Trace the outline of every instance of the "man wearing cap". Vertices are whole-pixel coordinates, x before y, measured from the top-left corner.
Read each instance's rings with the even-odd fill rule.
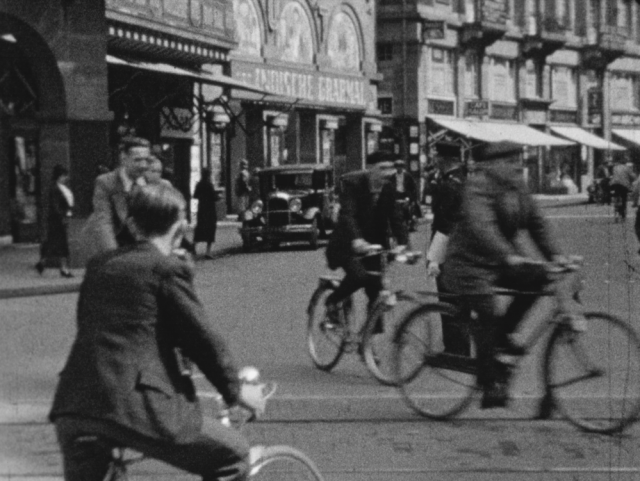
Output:
[[[417,207],[419,212],[416,184],[412,176],[406,172],[406,165],[405,161],[401,159],[397,159],[394,163],[396,170],[392,178],[392,183],[395,188],[395,195],[398,206],[404,222],[409,226],[411,231],[415,231],[415,226],[413,221],[414,213]]]
[[[502,375],[505,366],[497,362],[494,356],[496,350],[513,355],[524,355],[524,349],[509,337],[536,300],[532,295],[515,297],[504,315],[500,315],[496,296],[492,293],[496,285],[522,291],[539,291],[548,281],[544,266],[533,263],[515,242],[520,233],[526,233],[547,260],[564,261],[547,225],[514,166],[522,150],[522,146],[509,142],[499,142],[482,146],[475,157],[478,162],[475,174],[467,179],[463,193],[461,216],[450,237],[447,249],[446,264],[442,280],[450,291],[462,295],[467,307],[477,313],[478,371],[478,383],[483,390],[482,408],[505,406],[508,400],[507,377]]]
[[[381,276],[369,275],[367,271],[379,272],[381,268],[380,256],[363,257],[370,249],[370,244],[379,244],[388,250],[390,235],[395,238],[399,246],[406,246],[407,236],[395,206],[395,193],[391,178],[394,171],[392,160],[389,156],[381,152],[374,152],[367,157],[367,170],[349,173],[342,177],[342,189],[340,213],[336,227],[330,238],[326,253],[328,264],[331,269],[343,268],[346,274],[338,288],[328,296],[327,301],[329,320],[338,323],[335,305],[364,286],[371,306],[383,288]]]

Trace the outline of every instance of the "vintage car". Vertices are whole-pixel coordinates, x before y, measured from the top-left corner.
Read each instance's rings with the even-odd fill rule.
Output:
[[[241,226],[240,233],[245,251],[250,250],[258,241],[262,241],[270,248],[274,248],[284,241],[308,241],[312,248],[317,248],[319,239],[327,236],[327,232],[332,229],[337,218],[338,205],[334,187],[333,169],[331,166],[312,164],[301,164],[266,168],[258,171],[260,195],[245,212],[240,215]]]

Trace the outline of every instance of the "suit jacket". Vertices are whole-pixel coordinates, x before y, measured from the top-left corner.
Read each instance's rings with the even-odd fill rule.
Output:
[[[417,189],[415,181],[412,176],[408,172],[404,172],[403,179],[403,183],[404,193],[397,192],[397,196],[402,198],[407,197],[413,202],[418,202],[418,196]],[[397,173],[392,176],[391,182],[395,189],[396,188],[397,178],[398,174]]]
[[[194,291],[192,269],[183,261],[173,256],[163,256],[152,243],[143,242],[98,255],[90,261],[81,287],[77,310],[77,335],[59,380],[50,416],[51,421],[63,416],[75,416],[113,422],[150,437],[183,441],[193,439],[201,430],[202,416],[191,378],[183,372],[180,356],[176,355],[176,347],[194,362],[230,405],[237,402],[239,390],[237,370],[223,341],[208,318]]]
[[[449,239],[444,276],[444,282],[450,289],[460,292],[480,292],[488,288],[506,265],[506,260],[509,255],[523,255],[515,239],[520,231],[526,231],[542,254],[548,259],[560,252],[553,239],[546,222],[533,199],[519,179],[515,179],[508,169],[489,167],[481,170],[467,179],[463,193],[463,202],[461,215]]]
[[[126,225],[126,221],[128,214],[128,194],[120,174],[120,169],[115,170],[98,176],[95,181],[93,197],[93,212],[86,223],[82,237],[86,259],[102,252],[115,249],[119,246],[133,241]]]
[[[345,261],[354,255],[351,244],[354,239],[361,238],[372,244],[379,244],[388,249],[390,235],[396,238],[399,244],[405,245],[408,241],[406,233],[402,225],[402,220],[395,206],[395,188],[389,180],[385,180],[380,192],[374,192],[371,185],[369,172],[364,171],[343,175],[339,218],[328,244],[326,254],[329,267],[333,269],[343,266]]]

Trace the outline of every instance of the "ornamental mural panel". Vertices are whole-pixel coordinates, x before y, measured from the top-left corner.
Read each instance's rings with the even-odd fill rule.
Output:
[[[238,51],[245,54],[259,56],[261,52],[261,33],[258,13],[252,0],[234,0],[234,12],[236,24],[236,38],[239,43],[238,47]]]
[[[343,70],[360,70],[361,58],[358,31],[351,17],[344,12],[338,12],[333,18],[328,36],[327,54],[332,68]]]
[[[292,1],[285,6],[281,13],[277,28],[276,43],[279,54],[279,59],[291,62],[312,64],[313,60],[313,40],[311,24],[309,19],[304,9],[298,2]]]

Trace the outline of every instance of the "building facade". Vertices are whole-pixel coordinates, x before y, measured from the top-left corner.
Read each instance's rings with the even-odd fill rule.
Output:
[[[640,144],[638,116],[640,49],[640,4],[635,0],[380,0],[378,14],[377,60],[384,79],[379,88],[379,107],[386,121],[381,141],[415,159],[416,171],[431,162],[431,149],[437,142],[453,142],[459,144],[462,159],[473,155],[473,146],[483,142],[508,138],[528,145],[522,159],[523,172],[532,189],[539,192],[567,192],[566,178],[580,190],[585,190],[599,164],[620,156],[634,159]]]
[[[42,239],[52,167],[59,163],[70,170],[71,187],[76,197],[74,232],[78,232],[90,212],[94,179],[101,170],[116,168],[118,161],[117,143],[123,135],[134,134],[148,138],[172,175],[173,183],[189,198],[202,167],[220,164],[226,154],[225,129],[231,120],[219,104],[220,97],[231,87],[252,89],[228,77],[230,50],[236,46],[233,0],[87,0],[80,2],[22,2],[15,0],[0,4],[0,197],[0,238],[4,242],[32,242]]]
[[[264,90],[266,95],[233,89],[227,105],[234,120],[229,133],[230,159],[228,180],[235,177],[240,159],[247,159],[251,169],[279,165],[317,163],[333,165],[337,174],[362,168],[366,154],[377,148],[377,133],[381,128],[377,108],[377,83],[379,79],[375,62],[375,2],[371,0],[234,0],[238,46],[230,55],[230,74],[233,78]]]

